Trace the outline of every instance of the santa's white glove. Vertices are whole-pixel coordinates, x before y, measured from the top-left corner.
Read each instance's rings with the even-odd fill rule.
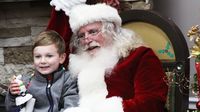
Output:
[[[51,6],[55,6],[55,10],[58,11],[63,10],[67,16],[68,14],[69,16],[69,13],[72,7],[73,7],[80,4],[83,4],[87,1],[85,0],[51,0],[50,4]]]
[[[123,111],[122,98],[118,97],[114,97],[116,96],[108,98],[101,102],[100,102],[92,107],[92,111],[95,112],[125,112]]]
[[[64,112],[90,112],[92,111],[88,109],[90,108],[83,107],[85,108],[81,107],[70,107],[72,108],[68,108],[63,111]]]

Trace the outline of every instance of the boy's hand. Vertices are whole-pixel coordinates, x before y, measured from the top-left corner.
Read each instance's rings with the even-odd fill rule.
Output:
[[[9,90],[12,95],[19,95],[20,94],[20,90],[19,85],[15,80],[17,78],[14,77],[11,81],[9,86]]]

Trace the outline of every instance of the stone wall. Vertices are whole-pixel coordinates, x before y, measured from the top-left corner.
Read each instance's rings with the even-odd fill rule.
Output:
[[[49,1],[43,0],[39,1],[35,1],[17,2],[0,2],[0,87],[0,94],[4,94],[5,91],[1,88],[4,85],[8,85],[9,81],[9,80],[13,75],[24,74],[28,74],[32,73],[33,69],[32,62],[32,57],[31,46],[35,35],[37,34],[46,28],[50,15],[51,10],[51,6],[49,5]]]

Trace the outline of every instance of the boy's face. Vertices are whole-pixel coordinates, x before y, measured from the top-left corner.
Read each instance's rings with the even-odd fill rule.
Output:
[[[53,43],[52,45],[42,46],[38,46],[34,48],[33,53],[34,65],[35,67],[41,74],[46,75],[50,74],[56,70],[58,69],[59,65],[63,63],[65,59],[66,55],[67,54],[63,54],[59,55],[59,52],[58,54],[57,49],[55,45]]]

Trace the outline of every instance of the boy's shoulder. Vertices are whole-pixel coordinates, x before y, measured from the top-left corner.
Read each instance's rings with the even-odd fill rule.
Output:
[[[64,71],[62,76],[63,76],[65,80],[77,80],[77,78],[76,77],[71,75],[69,71],[66,70]]]
[[[70,72],[66,70],[63,72],[63,76],[66,78],[74,78],[70,73]]]

